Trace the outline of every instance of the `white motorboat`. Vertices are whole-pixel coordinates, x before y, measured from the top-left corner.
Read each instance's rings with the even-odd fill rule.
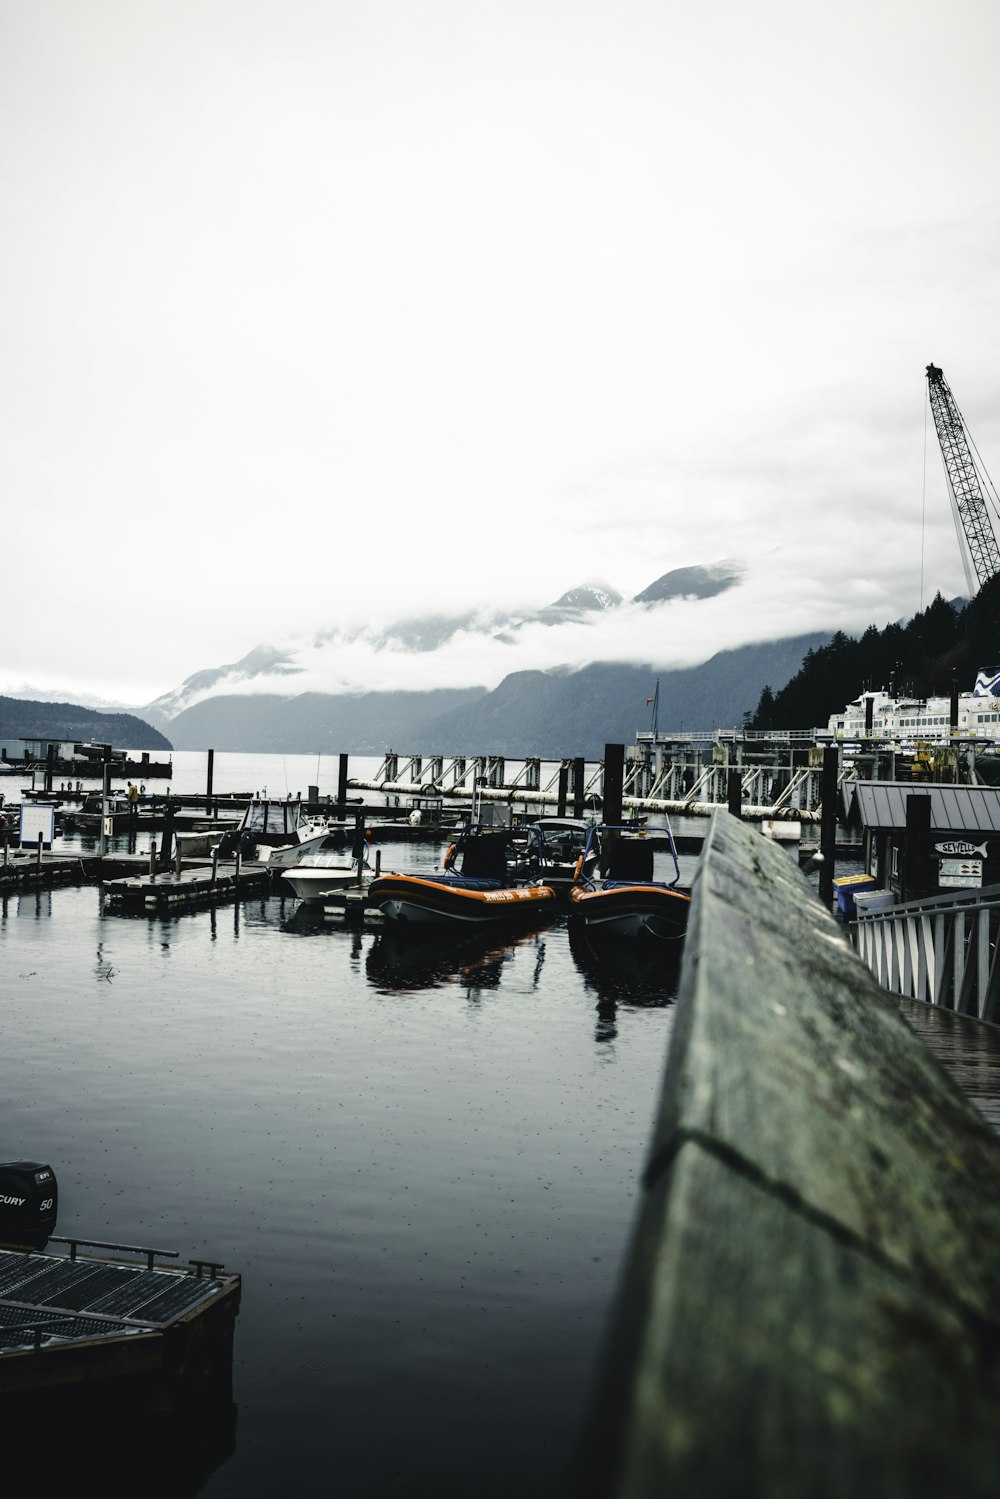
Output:
[[[269,850],[267,861],[271,867],[286,869],[302,864],[314,863],[318,855],[334,854],[342,861],[345,857],[349,857],[355,834],[355,826],[344,823],[333,823],[317,819],[298,828],[294,841]]]
[[[317,901],[329,891],[353,888],[364,889],[371,881],[371,876],[362,865],[360,879],[357,861],[351,860],[345,862],[343,853],[332,850],[320,850],[307,860],[285,869],[281,877],[285,885],[289,886],[296,897],[305,902]]]
[[[369,847],[361,822],[352,827],[342,824],[329,827],[322,833],[297,845],[272,851],[270,862],[282,868],[281,878],[301,901],[316,901],[328,892],[350,888],[364,889],[372,880],[367,870]]]

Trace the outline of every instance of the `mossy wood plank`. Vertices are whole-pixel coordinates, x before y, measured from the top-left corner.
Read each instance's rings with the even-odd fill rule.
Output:
[[[654,1175],[683,1139],[698,1138],[845,1235],[938,1296],[953,1299],[996,1325],[1000,1318],[1000,1140],[901,1019],[894,1000],[878,987],[785,852],[727,814],[716,815],[695,880],[678,1007],[649,1169]]]
[[[631,1261],[628,1294],[608,1357],[603,1397],[593,1414],[585,1492],[631,1499],[684,1495],[684,1499],[924,1499],[994,1499],[997,1489],[996,1409],[1000,1384],[993,1348],[955,1307],[924,1296],[921,1290],[696,1143],[686,1143],[646,1198]]]
[[[893,999],[877,986],[785,853],[724,812],[717,813],[695,882],[675,1024],[639,1224],[615,1313],[610,1347],[590,1425],[586,1490],[620,1499],[673,1495],[901,1499],[995,1494],[1000,1454],[1000,1141],[904,1023]]]

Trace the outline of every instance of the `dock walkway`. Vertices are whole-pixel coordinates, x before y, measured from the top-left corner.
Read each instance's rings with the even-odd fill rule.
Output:
[[[247,861],[225,870],[201,863],[155,874],[139,874],[104,882],[105,899],[111,907],[119,906],[127,911],[146,912],[213,903],[268,892],[274,872],[267,864]]]
[[[906,1021],[957,1084],[965,1096],[985,1117],[995,1130],[1000,1131],[1000,1027],[912,998],[897,996],[896,1002]]]

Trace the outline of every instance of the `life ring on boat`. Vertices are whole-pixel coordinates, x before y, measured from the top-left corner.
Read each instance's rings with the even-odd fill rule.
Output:
[[[456,844],[452,843],[449,847],[444,857],[443,864],[444,869],[450,868],[455,856],[456,848]]]
[[[574,884],[581,880],[584,859],[583,852],[578,857],[574,867],[572,879]]]

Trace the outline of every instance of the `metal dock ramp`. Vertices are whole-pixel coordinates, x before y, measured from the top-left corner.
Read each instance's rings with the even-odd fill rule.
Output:
[[[79,1241],[69,1241],[70,1254],[0,1248],[0,1393],[12,1394],[113,1378],[153,1375],[169,1383],[206,1370],[220,1355],[231,1360],[232,1334],[240,1296],[240,1276],[224,1273],[220,1265],[195,1261],[189,1270],[155,1265],[155,1258],[168,1253],[88,1242],[88,1247],[146,1255],[146,1266],[121,1259],[78,1255]]]

